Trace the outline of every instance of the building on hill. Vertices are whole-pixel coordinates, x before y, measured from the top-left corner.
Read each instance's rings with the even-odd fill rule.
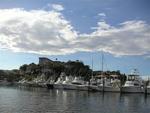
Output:
[[[39,65],[44,65],[50,62],[51,62],[53,61],[45,57],[39,57]]]

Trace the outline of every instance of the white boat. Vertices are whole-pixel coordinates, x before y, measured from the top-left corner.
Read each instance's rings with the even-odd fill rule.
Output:
[[[104,91],[107,92],[120,92],[120,80],[118,79],[107,79],[106,81],[105,79]]]
[[[147,93],[150,94],[150,85],[148,85],[147,88]]]
[[[82,80],[81,77],[75,77],[73,81],[72,82],[72,86],[73,84],[76,88],[77,86],[77,90],[81,90],[88,91],[89,87],[88,89],[88,83],[84,83],[86,82]]]
[[[146,81],[144,82],[146,82],[145,85],[145,93],[150,94],[150,78],[148,77]]]
[[[91,79],[90,80],[89,90],[91,91],[98,91],[102,92],[103,90],[102,79],[96,79],[93,78]]]
[[[54,88],[57,89],[63,89],[63,84],[62,86],[63,80],[60,76],[55,83],[53,85]]]
[[[77,86],[73,84],[72,85],[73,77],[71,76],[66,76],[65,79],[62,84],[63,85],[63,89],[70,90],[77,90]]]
[[[52,77],[48,77],[50,78],[46,81],[46,85],[48,89],[53,89],[54,87],[53,88],[54,84],[54,79]]]
[[[57,80],[53,85],[54,88],[57,89],[63,89],[63,84],[65,73],[63,71],[60,75],[60,76]]]
[[[101,76],[100,74],[99,79],[95,80],[96,82],[96,85],[92,83],[95,83],[95,82],[91,82],[94,81],[91,79],[91,81],[90,88],[89,86],[90,90],[91,90],[103,92],[120,92],[120,87],[118,87],[115,85],[113,84],[117,84],[115,83],[119,81],[116,81],[116,79],[113,81],[111,81],[111,79],[106,78],[103,73],[103,65],[104,55],[102,50],[102,67]],[[92,60],[92,71],[93,69],[93,58]],[[93,72],[92,75],[93,77]]]
[[[104,77],[103,75],[100,75],[96,77],[100,78],[95,80],[96,82],[96,85],[91,83],[95,83],[95,82],[90,82],[89,90],[90,89],[92,91],[108,92],[120,92],[120,80],[119,79],[115,77],[116,78],[111,77],[111,78]],[[92,80],[93,79],[89,80],[92,81]]]
[[[142,79],[140,77],[137,73],[136,71],[138,70],[134,69],[134,72],[130,75],[128,75],[127,80],[125,83],[126,84],[122,87],[121,92],[126,93],[143,93],[144,91]]]
[[[31,86],[36,87],[46,87],[46,85],[45,74],[43,73],[42,72],[41,76],[39,76],[32,81],[31,81],[30,85],[31,83]]]

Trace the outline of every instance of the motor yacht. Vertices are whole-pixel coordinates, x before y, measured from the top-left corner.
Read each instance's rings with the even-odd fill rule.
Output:
[[[150,94],[150,79],[149,76],[145,82],[145,93]]]
[[[106,79],[104,85],[105,83],[104,87],[104,91],[107,92],[120,92],[120,80],[118,79]]]
[[[72,82],[72,86],[73,84],[76,88],[77,86],[77,90],[81,90],[88,91],[89,88],[87,87],[89,87],[87,82],[86,84],[85,81],[82,80],[81,77],[75,77],[73,81]]]
[[[91,78],[90,80],[89,89],[91,91],[101,91],[99,92],[103,91],[103,87],[102,82],[103,84],[102,79]]]
[[[137,72],[136,71],[138,70],[134,69],[134,72],[127,76],[127,79],[123,87],[121,88],[121,92],[126,93],[143,93],[144,92],[143,83],[142,79],[141,78]]]
[[[49,89],[53,89],[54,87],[53,88],[54,84],[54,79],[52,77],[48,77],[50,78],[46,81],[47,88]]]
[[[63,85],[63,89],[70,90],[77,90],[77,86],[73,84],[72,85],[73,77],[71,76],[66,76],[64,82],[63,80],[63,84],[61,85]]]
[[[57,80],[53,85],[53,87],[56,89],[63,89],[63,83],[65,75],[65,73],[63,71],[60,75],[60,78],[59,76]]]

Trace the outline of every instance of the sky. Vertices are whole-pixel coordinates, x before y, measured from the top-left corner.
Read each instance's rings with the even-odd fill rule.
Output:
[[[150,75],[150,6],[150,0],[0,0],[0,69],[18,69],[22,64],[38,63],[38,57],[47,57],[52,60],[56,60],[56,58],[61,61],[75,60],[79,60],[90,66],[92,69],[92,58],[93,60],[93,70],[101,70],[102,65],[101,55],[104,54],[104,70],[119,70],[123,73],[129,74],[131,70],[135,68],[138,69],[141,75]]]

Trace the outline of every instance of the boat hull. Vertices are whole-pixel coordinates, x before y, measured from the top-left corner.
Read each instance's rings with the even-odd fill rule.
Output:
[[[77,90],[78,89],[76,85],[68,84],[63,84],[63,89],[68,90]]]
[[[47,88],[49,89],[53,89],[54,87],[54,85],[52,84],[46,84]]]
[[[149,94],[150,94],[150,87],[148,87],[146,93]]]
[[[53,87],[55,89],[63,89],[63,85],[61,84],[54,84]]]
[[[83,91],[88,91],[89,89],[90,88],[86,85],[77,85],[77,89]]]
[[[88,91],[88,86],[84,85],[80,85],[68,84],[63,84],[63,89],[70,90],[77,90]]]
[[[121,92],[124,93],[143,93],[144,91],[141,87],[137,87],[133,86],[132,87],[130,86],[128,87],[122,87]]]
[[[97,91],[102,92],[103,90],[103,86],[90,85],[89,87],[89,91]]]
[[[105,92],[120,92],[120,88],[118,87],[110,87],[112,86],[108,87],[110,86],[105,86],[104,89]]]

